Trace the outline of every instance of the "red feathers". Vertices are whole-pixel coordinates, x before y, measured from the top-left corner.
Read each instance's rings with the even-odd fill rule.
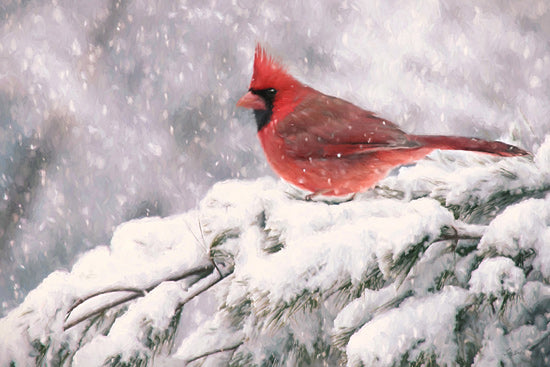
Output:
[[[320,194],[337,196],[363,191],[373,186],[394,167],[416,161],[436,149],[469,150],[504,156],[519,156],[529,154],[521,149],[507,144],[460,137],[408,135],[396,125],[350,103],[334,97],[328,96],[302,84],[290,75],[258,45],[255,54],[253,75],[249,90],[236,105],[254,110],[260,140],[268,161],[277,174],[287,181],[316,195]]]
[[[285,69],[281,65],[277,64],[273,58],[258,44],[256,47],[254,61],[254,66],[252,78],[250,85],[251,89],[261,90],[278,86],[284,88],[292,88],[292,85],[299,82],[287,73]]]

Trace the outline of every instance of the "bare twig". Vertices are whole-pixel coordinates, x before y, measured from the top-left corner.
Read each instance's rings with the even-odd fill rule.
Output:
[[[200,243],[205,244],[206,244],[206,240],[205,239],[202,225],[199,217],[198,219],[197,217],[198,223],[198,225],[202,242]],[[221,271],[213,259],[212,258],[211,262],[217,272],[220,276],[223,276]],[[195,237],[197,241],[199,241],[198,239],[192,231],[193,236]],[[205,249],[208,247],[204,246]]]
[[[231,351],[233,351],[240,347],[244,342],[245,341],[242,341],[232,346],[226,347],[221,348],[207,352],[204,353],[186,361],[188,363],[190,363],[202,358],[204,358],[214,354]]]
[[[216,265],[216,269],[218,269],[219,273],[215,273],[217,276],[213,276],[211,272],[211,276],[214,279],[207,279],[210,277],[206,277],[200,280],[195,285],[195,289],[191,288],[190,289],[187,295],[178,305],[176,309],[177,311],[181,308],[187,303],[200,294],[206,291],[233,273],[233,268],[228,269],[226,273],[221,272],[219,268]],[[202,280],[204,280],[204,284],[198,284]]]
[[[203,233],[202,228],[200,221],[200,218],[198,218],[198,222],[199,228],[201,235],[202,241],[197,237],[187,221],[184,221],[185,224],[189,231],[195,239],[198,245],[206,252],[208,251],[208,247],[206,244]]]
[[[76,301],[69,309],[67,313],[66,320],[69,318],[72,311],[88,300],[97,296],[117,292],[131,292],[134,293],[108,303],[83,315],[64,325],[64,331],[93,316],[103,312],[111,308],[143,296],[155,288],[162,283],[168,281],[178,281],[193,276],[199,276],[209,274],[215,269],[211,262],[198,266],[176,275],[157,281],[145,289],[131,288],[124,288],[120,287],[107,289],[100,291],[94,293]]]
[[[79,317],[72,321],[65,324],[63,328],[65,330],[67,330],[91,317],[101,313],[111,308],[127,302],[140,296],[138,293],[135,293],[111,302],[106,304],[99,308],[89,312]]]
[[[80,305],[90,299],[100,295],[119,292],[130,292],[138,294],[145,295],[147,290],[137,288],[127,287],[116,287],[114,288],[110,288],[95,292],[83,298],[81,298],[75,301],[72,306],[68,309],[67,314],[65,320],[69,318],[72,311]]]
[[[461,225],[460,224],[453,226],[444,228],[441,233],[439,237],[434,240],[433,243],[443,241],[451,240],[455,241],[460,240],[480,240],[483,236],[487,228],[486,226],[478,225]]]
[[[440,236],[433,241],[433,243],[438,242],[452,240],[452,241],[461,240],[480,240],[481,238],[480,236],[470,235],[462,235],[459,234],[455,235],[444,235]]]

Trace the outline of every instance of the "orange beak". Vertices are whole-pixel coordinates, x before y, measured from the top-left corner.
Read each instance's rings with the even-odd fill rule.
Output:
[[[247,92],[244,96],[240,98],[236,105],[239,107],[242,107],[251,109],[256,110],[265,110],[266,106],[264,100],[259,96],[251,92]]]

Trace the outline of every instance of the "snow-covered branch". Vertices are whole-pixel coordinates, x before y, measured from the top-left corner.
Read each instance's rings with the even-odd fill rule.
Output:
[[[505,365],[542,364],[549,346],[547,313],[550,302],[550,230],[550,200],[546,192],[550,182],[550,139],[533,159],[481,160],[457,153],[452,160],[466,159],[459,175],[449,174],[447,158],[428,160],[406,169],[382,183],[381,188],[337,204],[299,200],[288,194],[286,184],[267,178],[251,181],[229,181],[216,184],[195,211],[168,218],[148,218],[125,223],[116,230],[110,245],[88,251],[69,272],[55,271],[16,308],[0,321],[0,333],[10,332],[10,338],[0,338],[0,363],[23,365],[46,363],[58,365],[152,365],[163,362],[215,365],[309,364],[394,366],[399,364],[481,366],[499,360]],[[190,301],[215,294],[216,307],[211,316],[198,320],[198,326],[189,330],[181,315],[193,312]],[[498,196],[499,207],[491,207]],[[422,178],[428,173],[437,180]]]
[[[168,281],[178,281],[193,276],[199,277],[199,280],[205,276],[212,273],[215,268],[215,264],[213,262],[197,266],[178,275],[169,277],[156,282],[156,283],[144,289],[140,288],[135,288],[115,287],[97,291],[78,300],[68,309],[64,329],[66,330],[93,316],[101,313],[107,310],[137,298],[144,296],[162,283]],[[73,311],[83,303],[95,297],[111,293],[121,293],[131,293],[131,294],[117,299],[90,311],[76,318],[71,320],[70,317]]]

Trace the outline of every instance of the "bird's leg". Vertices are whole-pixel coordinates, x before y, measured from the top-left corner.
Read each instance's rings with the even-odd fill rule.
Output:
[[[324,202],[330,205],[336,205],[349,202],[355,199],[356,193],[352,193],[350,196],[342,198],[342,197],[337,198],[339,199],[325,200]]]
[[[326,189],[322,190],[316,191],[312,193],[305,196],[305,201],[311,201],[316,197],[320,195],[323,195],[331,191],[330,189]]]

